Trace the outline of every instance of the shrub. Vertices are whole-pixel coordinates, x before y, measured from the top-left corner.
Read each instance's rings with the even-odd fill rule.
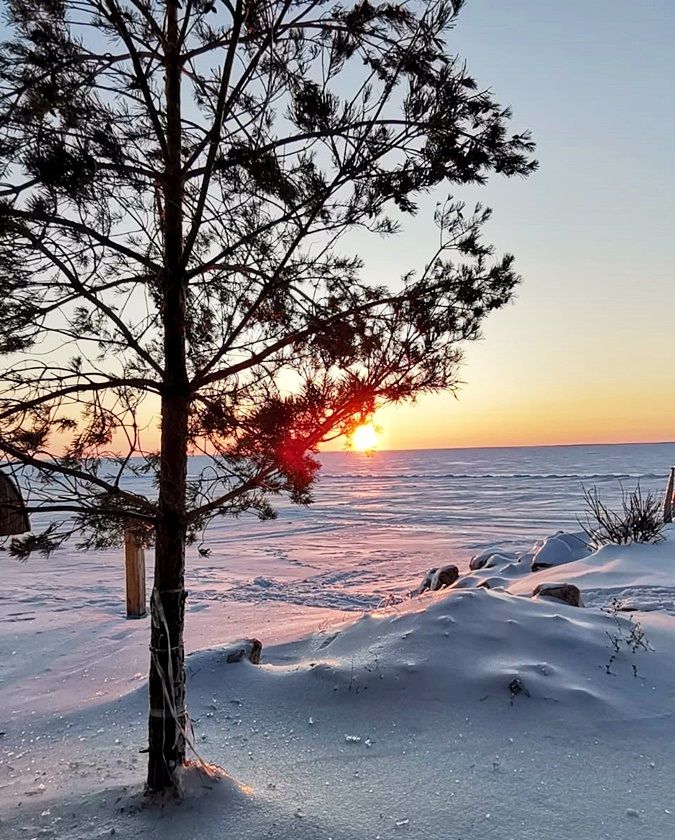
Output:
[[[622,487],[621,507],[619,511],[612,510],[601,500],[597,487],[583,491],[586,508],[584,519],[578,518],[578,522],[594,546],[609,544],[651,543],[662,541],[663,520],[660,501],[652,492],[642,493],[639,482],[634,490],[628,492]]]

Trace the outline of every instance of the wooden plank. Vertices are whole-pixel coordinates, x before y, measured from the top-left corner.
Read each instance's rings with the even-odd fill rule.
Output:
[[[675,487],[675,467],[671,467],[665,494],[663,509],[663,519],[664,523],[668,523],[672,522],[673,510],[673,498]]]
[[[144,548],[138,544],[136,537],[132,532],[125,532],[125,555],[127,618],[140,618],[147,614],[146,605],[145,560]]]

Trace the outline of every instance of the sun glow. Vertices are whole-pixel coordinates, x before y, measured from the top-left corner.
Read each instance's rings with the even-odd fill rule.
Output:
[[[367,452],[375,450],[378,446],[379,442],[379,435],[377,430],[372,424],[368,423],[357,426],[351,437],[351,445],[354,450],[361,452]]]

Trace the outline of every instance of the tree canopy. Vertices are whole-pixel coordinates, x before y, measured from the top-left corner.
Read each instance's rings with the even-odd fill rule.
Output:
[[[433,254],[415,254],[399,275],[378,283],[354,249],[355,235],[394,236],[426,195],[484,182],[490,173],[526,176],[535,168],[530,135],[509,131],[510,112],[473,78],[448,45],[462,1],[406,0],[399,2],[289,0],[9,0],[7,38],[0,50],[0,298],[0,451],[27,488],[28,506],[70,520],[12,544],[16,555],[52,548],[75,530],[85,546],[117,543],[126,527],[157,540],[158,567],[182,544],[215,516],[250,510],[271,517],[270,495],[287,493],[297,502],[308,502],[318,463],[313,454],[320,443],[350,431],[379,405],[456,386],[462,343],[476,338],[486,314],[510,301],[518,279],[511,256],[496,257],[480,233],[491,211],[445,197],[436,207],[437,244]],[[192,479],[185,478],[187,452],[208,454],[211,466]],[[153,476],[158,493],[136,493],[124,480],[133,473]],[[159,446],[146,443],[158,417],[162,426]],[[174,518],[179,525],[170,537],[163,531]],[[166,590],[183,589],[181,575]]]

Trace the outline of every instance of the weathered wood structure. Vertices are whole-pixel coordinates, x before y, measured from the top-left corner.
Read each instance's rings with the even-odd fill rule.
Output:
[[[145,557],[144,549],[133,532],[127,531],[125,535],[125,544],[126,594],[127,618],[139,618],[147,615],[146,598]]]
[[[673,514],[673,498],[675,490],[675,467],[671,467],[667,484],[663,507],[663,519],[664,523],[668,523],[672,522]]]
[[[0,470],[0,536],[6,536],[25,533],[30,531],[30,522],[20,490],[12,479]]]

